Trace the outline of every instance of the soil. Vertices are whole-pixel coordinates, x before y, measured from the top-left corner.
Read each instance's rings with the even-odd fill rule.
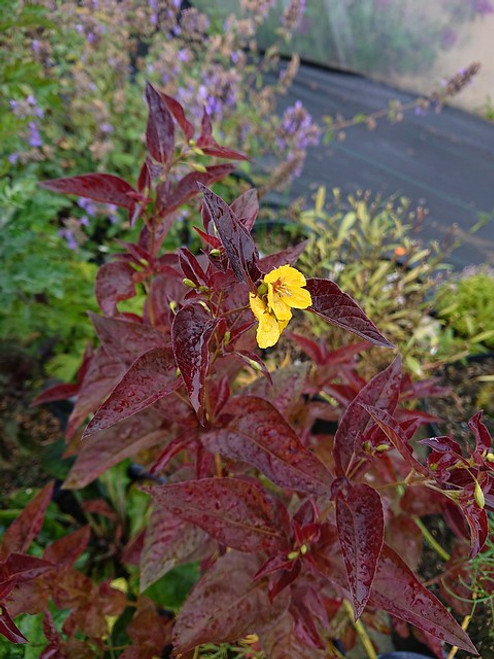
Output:
[[[442,418],[442,422],[433,427],[434,434],[447,434],[463,444],[470,444],[473,440],[472,434],[467,423],[469,418],[480,409],[484,410],[483,420],[494,437],[494,354],[483,356],[476,356],[470,359],[465,363],[456,362],[445,366],[439,374],[441,385],[451,387],[451,394],[441,398],[433,398],[428,401],[427,411]],[[489,382],[481,379],[490,376],[493,380]]]
[[[34,399],[39,367],[35,360],[21,349],[11,344],[2,343],[0,347],[0,478],[1,488],[0,499],[4,501],[15,491],[21,488],[41,487],[47,482],[48,478],[41,465],[41,456],[45,446],[60,439],[62,433],[60,420],[47,409],[39,407],[31,408],[30,403]]]

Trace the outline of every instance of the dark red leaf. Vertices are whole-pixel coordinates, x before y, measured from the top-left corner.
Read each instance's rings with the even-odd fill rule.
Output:
[[[129,264],[121,262],[111,262],[103,265],[99,268],[96,279],[95,291],[99,306],[104,314],[111,316],[118,314],[117,303],[134,297],[136,293],[134,279],[135,270]]]
[[[183,272],[184,276],[194,282],[197,286],[202,285],[206,285],[205,273],[198,260],[186,247],[183,247],[178,250],[179,262]]]
[[[271,659],[323,659],[329,655],[325,652],[312,646],[308,646],[300,637],[298,633],[296,622],[292,614],[287,610],[280,612],[274,610],[272,615],[257,628],[265,656]],[[273,604],[276,605],[279,598],[276,598]]]
[[[189,141],[193,136],[195,131],[194,127],[186,118],[184,110],[181,104],[177,100],[163,92],[159,92],[161,96],[166,103],[170,111],[176,120],[183,132],[186,140]]]
[[[219,542],[238,551],[249,552],[265,551],[270,552],[287,549],[288,545],[287,537],[280,525],[280,509],[269,500],[263,490],[255,483],[233,478],[209,478],[194,481],[154,487],[150,491],[154,499],[172,514],[200,527]]]
[[[181,563],[191,561],[191,557],[198,548],[207,543],[208,537],[204,531],[196,525],[188,523],[181,517],[174,514],[160,505],[154,505],[146,530],[145,538],[140,563],[140,591],[143,591],[169,571]]]
[[[247,388],[246,393],[270,401],[283,416],[288,420],[299,411],[305,384],[309,369],[309,364],[307,363],[295,364],[274,371],[271,376],[271,383],[262,377],[258,379]]]
[[[450,644],[477,655],[477,651],[466,633],[435,596],[424,587],[397,554],[385,544],[382,550],[373,584],[371,597],[369,603],[378,608],[383,610],[400,619],[405,621]]]
[[[252,237],[232,211],[223,199],[204,186],[200,186],[203,193],[204,203],[207,207],[211,215],[234,272],[239,281],[244,281],[252,286],[259,277],[260,273],[257,265],[259,258],[258,252]]]
[[[250,367],[260,372],[268,385],[272,385],[272,378],[270,373],[266,365],[262,359],[257,354],[250,351],[238,350],[231,353],[245,363]]]
[[[232,212],[240,221],[249,233],[250,233],[253,227],[259,211],[258,194],[256,188],[251,188],[239,196],[230,206]]]
[[[391,415],[397,406],[401,381],[401,360],[398,355],[391,365],[371,379],[352,401],[345,411],[339,423],[334,440],[334,455],[337,476],[343,476],[349,473],[353,465],[355,457],[360,448],[360,439],[372,423],[369,413],[364,409],[363,405],[370,405],[388,411]]]
[[[139,596],[137,603],[136,611],[131,622],[127,626],[126,631],[129,637],[133,642],[132,646],[126,648],[122,654],[120,655],[121,659],[152,659],[163,654],[163,648],[171,643],[171,629],[173,624],[172,620],[166,620],[157,610],[156,604],[149,598],[144,596]]]
[[[160,428],[155,412],[146,410],[142,413],[134,415],[120,424],[89,437],[80,444],[78,456],[63,485],[64,489],[80,489],[90,483],[106,470],[125,459],[133,456],[143,450],[163,442],[166,431]]]
[[[97,432],[107,429],[125,419],[143,410],[162,398],[169,395],[180,386],[180,380],[176,377],[174,360],[170,350],[165,348],[153,348],[136,359],[107,399],[99,408],[83,433],[83,439]]]
[[[140,171],[138,179],[138,183],[137,186],[140,193],[146,192],[150,190],[152,178],[151,177],[151,173],[148,161],[148,159],[146,159],[143,164]]]
[[[117,357],[111,357],[101,346],[96,352],[90,363],[81,385],[74,408],[69,418],[66,435],[70,439],[89,413],[93,413],[105,398],[109,394],[125,371],[125,367],[123,363],[119,361]]]
[[[180,179],[173,190],[167,189],[158,195],[158,214],[163,217],[172,213],[200,192],[198,184],[211,185],[215,182],[224,178],[231,173],[235,169],[235,165],[225,164],[206,167],[206,172],[200,172],[194,171],[189,173]]]
[[[73,177],[56,179],[42,182],[41,185],[47,189],[66,194],[71,194],[90,199],[98,202],[110,204],[125,208],[132,212],[135,206],[138,195],[137,191],[128,183],[119,177],[110,174],[100,173],[92,173]]]
[[[125,364],[130,365],[141,355],[153,348],[169,349],[170,341],[169,336],[151,326],[141,323],[137,323],[121,318],[110,318],[94,314],[90,312],[89,316],[94,326],[99,339],[107,352]]]
[[[442,453],[448,453],[456,456],[461,459],[463,459],[461,445],[449,436],[439,436],[437,437],[432,437],[419,440],[421,444],[425,445],[437,452]]]
[[[362,403],[362,407],[369,413],[372,418],[378,425],[381,430],[392,443],[409,465],[419,473],[428,475],[428,471],[418,460],[414,458],[412,450],[405,432],[394,420],[390,413],[385,409],[376,407]]]
[[[86,549],[91,535],[89,524],[73,532],[63,536],[54,542],[46,548],[43,557],[44,559],[53,563],[58,566],[64,566],[71,567],[80,554]]]
[[[205,642],[220,643],[238,640],[247,634],[255,631],[257,621],[261,622],[270,609],[269,599],[265,591],[258,582],[253,582],[253,576],[258,566],[257,560],[253,556],[231,551],[219,558],[213,566],[200,580],[193,589],[178,615],[173,632],[174,648],[176,653],[184,653]]]
[[[197,145],[205,154],[221,158],[239,160],[248,160],[248,157],[239,152],[229,148],[220,146],[214,139],[212,136],[212,128],[210,118],[206,110],[204,109],[201,126],[201,133],[197,141]]]
[[[149,111],[146,133],[146,142],[149,152],[154,159],[163,165],[168,164],[173,153],[175,144],[174,127],[173,119],[169,111],[166,103],[159,92],[147,81],[145,93]]]
[[[490,451],[492,446],[492,438],[487,427],[482,420],[482,411],[479,411],[469,419],[468,424],[474,434],[476,445],[476,458],[479,462],[483,459],[482,456],[485,451]]]
[[[35,579],[44,573],[53,568],[52,564],[45,560],[37,557],[26,554],[18,553],[14,551],[4,561],[0,562],[0,583],[5,585],[9,582],[15,584],[23,583]]]
[[[185,383],[191,403],[202,424],[204,418],[205,379],[211,362],[209,346],[219,322],[218,318],[214,320],[200,304],[187,304],[177,313],[172,324],[172,344],[176,362]]]
[[[31,406],[49,403],[55,401],[66,400],[76,395],[79,390],[79,384],[58,384],[60,385],[55,385],[46,389],[32,401]]]
[[[349,331],[381,347],[393,348],[394,346],[383,336],[361,308],[349,295],[345,293],[331,280],[313,278],[307,280],[306,288],[310,292],[312,299],[312,306],[308,308],[326,321]]]
[[[309,240],[305,240],[294,246],[287,248],[282,251],[263,257],[258,264],[262,273],[267,273],[274,269],[283,265],[294,265],[307,246]]]
[[[12,643],[24,643],[28,642],[28,640],[17,627],[4,606],[0,607],[0,634],[4,636],[9,641]]]
[[[161,269],[161,274],[154,278],[151,284],[150,294],[147,299],[145,307],[145,315],[154,325],[164,327],[168,330],[172,323],[174,316],[170,306],[171,303],[180,304],[187,290],[183,283],[183,277],[171,267],[163,266]]]
[[[356,484],[346,489],[345,493],[341,492],[336,499],[336,519],[339,539],[353,602],[355,616],[356,620],[360,617],[369,598],[371,588],[384,539],[384,520],[382,503],[379,494],[371,487],[365,484]]]
[[[303,445],[295,432],[280,413],[270,402],[254,396],[243,396],[232,400],[225,408],[225,414],[232,414],[233,418],[226,428],[215,430],[205,434],[201,438],[207,448],[213,452],[219,452],[227,457],[252,464],[276,484],[294,490],[318,495],[327,494],[333,478],[322,462]]]
[[[47,506],[51,500],[54,484],[53,480],[42,489],[33,498],[24,508],[22,512],[12,523],[5,532],[0,549],[0,560],[4,560],[10,554],[16,552],[25,552],[29,547],[31,543],[41,530]]]
[[[479,507],[476,503],[472,502],[472,497],[465,492],[463,492],[464,497],[458,501],[470,530],[470,544],[471,542],[470,558],[476,556],[482,549],[486,541],[489,531],[487,514],[485,510]]]
[[[401,514],[392,516],[386,523],[386,533],[385,538],[386,542],[404,561],[413,571],[417,570],[421,559],[424,542],[422,533],[411,516]],[[411,493],[417,488],[411,488]]]

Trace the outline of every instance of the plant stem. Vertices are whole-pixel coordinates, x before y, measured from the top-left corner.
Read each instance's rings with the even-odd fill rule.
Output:
[[[353,624],[361,642],[364,648],[367,653],[368,659],[377,659],[377,655],[375,651],[371,640],[363,624],[360,619],[356,621],[354,619],[354,613],[353,608],[351,604],[347,599],[343,599],[343,605],[349,616]]]
[[[436,540],[425,526],[421,520],[418,516],[414,516],[413,519],[416,524],[419,528],[424,538],[428,543],[436,552],[443,560],[447,561],[450,559],[450,555],[444,549]]]
[[[463,620],[461,627],[465,631],[467,630],[475,609],[475,602],[477,595],[477,591],[475,590],[472,595],[474,603],[473,608],[470,614],[466,615]],[[457,646],[453,646],[445,659],[454,659],[459,649]]]

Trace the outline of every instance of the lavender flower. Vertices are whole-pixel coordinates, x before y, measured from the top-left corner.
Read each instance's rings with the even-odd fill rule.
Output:
[[[66,240],[68,246],[70,250],[75,250],[79,247],[72,232],[68,229],[65,228],[58,231],[58,235]]]
[[[291,0],[287,7],[285,9],[281,18],[282,25],[286,30],[291,31],[296,30],[300,23],[306,11],[306,0]]]
[[[33,120],[29,124],[29,138],[28,140],[31,147],[41,147],[43,144],[43,142],[36,124]]]
[[[294,105],[286,109],[282,117],[281,122],[277,129],[276,136],[276,144],[281,151],[291,148],[299,150],[304,150],[309,146],[318,144],[320,139],[320,130],[316,125],[312,123],[312,118],[298,99]]]
[[[92,217],[96,216],[98,212],[98,208],[91,200],[80,197],[77,203],[79,207],[85,211],[88,216]]]

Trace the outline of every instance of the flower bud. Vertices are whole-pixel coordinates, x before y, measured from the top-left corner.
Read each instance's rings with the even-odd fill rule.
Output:
[[[194,290],[197,286],[192,280],[188,278],[184,278],[183,280],[183,284],[191,288],[194,288]]]
[[[197,163],[192,163],[192,168],[196,171],[202,173],[206,173],[207,171],[206,167],[204,165]]]
[[[475,501],[479,507],[479,508],[483,509],[485,505],[485,497],[482,489],[478,482],[479,481],[475,481],[474,497]]]

